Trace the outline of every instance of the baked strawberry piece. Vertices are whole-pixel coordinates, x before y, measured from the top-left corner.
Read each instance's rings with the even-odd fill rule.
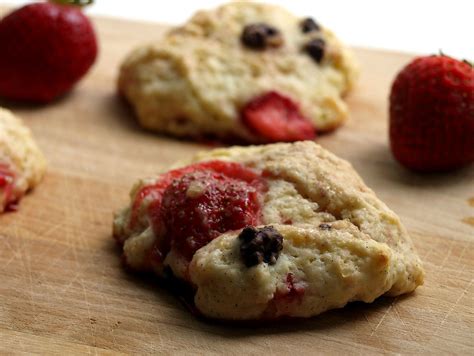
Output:
[[[41,180],[45,170],[45,159],[33,139],[30,131],[24,124],[9,111],[0,108],[0,212],[16,210],[20,198],[29,190],[35,187]]]
[[[415,59],[398,74],[392,86],[390,98],[390,142],[393,155],[401,164],[410,169],[424,172],[452,170],[474,162],[474,70],[472,65],[465,61],[460,61],[444,55],[434,55]]]
[[[166,234],[173,237],[170,245],[190,261],[196,251],[224,232],[239,229],[248,225],[258,225],[260,205],[257,188],[245,181],[231,177],[219,172],[198,171],[187,174],[171,183],[164,193],[161,212],[161,216]]]
[[[9,211],[16,210],[17,206],[16,204],[20,196],[14,193],[15,179],[15,174],[9,169],[9,165],[0,162],[0,211]]]
[[[160,176],[153,183],[143,185],[135,195],[126,230],[142,229],[144,225],[149,224],[154,235],[159,236],[148,253],[144,266],[132,266],[140,268],[152,265],[161,270],[167,254],[171,252],[182,264],[187,264],[197,250],[222,233],[232,230],[237,230],[248,225],[258,224],[260,216],[260,194],[264,189],[264,185],[257,173],[236,163],[219,161],[210,161],[185,167],[181,169],[173,170]],[[115,232],[118,242],[122,243],[123,232]]]
[[[302,140],[311,140],[315,138],[315,127],[308,118],[303,117],[297,105],[290,99],[275,92],[269,92],[250,101],[244,108],[242,114],[242,118],[245,124],[257,135],[262,138],[267,142],[290,142]]]
[[[309,317],[356,300],[370,302],[382,294],[395,295],[410,292],[423,282],[423,270],[406,231],[395,214],[385,206],[363,182],[348,163],[336,157],[311,141],[297,143],[221,149],[199,154],[186,165],[157,177],[140,181],[132,191],[130,205],[114,217],[114,236],[122,246],[125,264],[134,270],[151,271],[164,278],[173,277],[173,286],[186,285],[192,299],[192,310],[211,318],[243,320],[276,319],[282,317]]]

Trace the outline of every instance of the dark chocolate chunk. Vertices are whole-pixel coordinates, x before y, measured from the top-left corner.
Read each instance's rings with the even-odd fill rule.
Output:
[[[241,36],[241,40],[244,45],[250,48],[255,49],[264,49],[268,47],[280,47],[283,43],[283,39],[279,31],[275,28],[271,26],[261,23],[246,25]]]
[[[329,224],[325,223],[321,223],[319,226],[320,229],[325,230],[329,230],[333,227]]]
[[[314,19],[310,18],[305,18],[305,19],[301,21],[300,26],[303,33],[307,33],[315,31],[319,31],[321,28],[320,26]]]
[[[325,41],[322,39],[318,38],[312,40],[307,43],[305,47],[305,51],[319,64],[324,56],[325,48]]]
[[[259,264],[265,262],[271,265],[275,264],[283,247],[283,236],[272,226],[266,226],[262,228],[256,228],[252,226],[248,226],[242,230],[238,237],[241,242],[240,249],[240,255],[247,267],[251,267]]]

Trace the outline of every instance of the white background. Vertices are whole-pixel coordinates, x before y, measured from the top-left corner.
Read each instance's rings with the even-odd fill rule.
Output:
[[[344,41],[352,45],[426,54],[436,53],[440,50],[452,56],[474,60],[474,0],[333,0],[274,0],[270,2],[282,5],[300,16],[312,16],[324,25],[330,28]],[[89,14],[165,23],[178,24],[184,21],[196,10],[202,8],[211,8],[223,2],[218,0],[196,0],[192,1],[172,0],[163,1],[157,0],[95,0],[95,3],[86,10]],[[31,1],[9,0],[2,3],[20,5]]]

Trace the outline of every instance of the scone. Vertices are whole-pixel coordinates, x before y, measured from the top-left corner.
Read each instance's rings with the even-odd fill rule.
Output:
[[[18,202],[25,193],[36,186],[42,178],[45,170],[46,164],[44,157],[34,141],[30,131],[24,124],[9,111],[4,109],[0,108],[0,213],[6,210],[15,210]]]
[[[118,84],[119,91],[131,104],[141,125],[148,129],[180,137],[203,138],[208,137],[253,143],[286,142],[315,138],[315,131],[327,131],[336,128],[347,118],[348,112],[342,96],[353,87],[357,74],[356,64],[350,51],[340,43],[331,31],[310,18],[300,18],[277,6],[250,2],[232,2],[211,11],[200,11],[182,26],[171,29],[159,42],[136,49],[127,57],[120,69]]]
[[[348,162],[337,157],[311,141],[220,149],[199,154],[186,165],[156,177],[138,181],[131,193],[131,204],[116,215],[114,222],[114,236],[123,247],[125,264],[136,270],[151,271],[162,277],[172,275],[192,287],[196,309],[204,316],[220,319],[243,320],[275,319],[281,317],[310,317],[353,301],[371,302],[381,295],[395,296],[410,292],[423,283],[424,272],[409,236],[397,216],[364,183]]]

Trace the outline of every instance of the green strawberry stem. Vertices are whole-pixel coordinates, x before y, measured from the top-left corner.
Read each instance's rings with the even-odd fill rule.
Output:
[[[85,6],[89,5],[93,3],[93,0],[48,0],[51,2],[59,4],[68,5],[73,5],[82,7]]]

